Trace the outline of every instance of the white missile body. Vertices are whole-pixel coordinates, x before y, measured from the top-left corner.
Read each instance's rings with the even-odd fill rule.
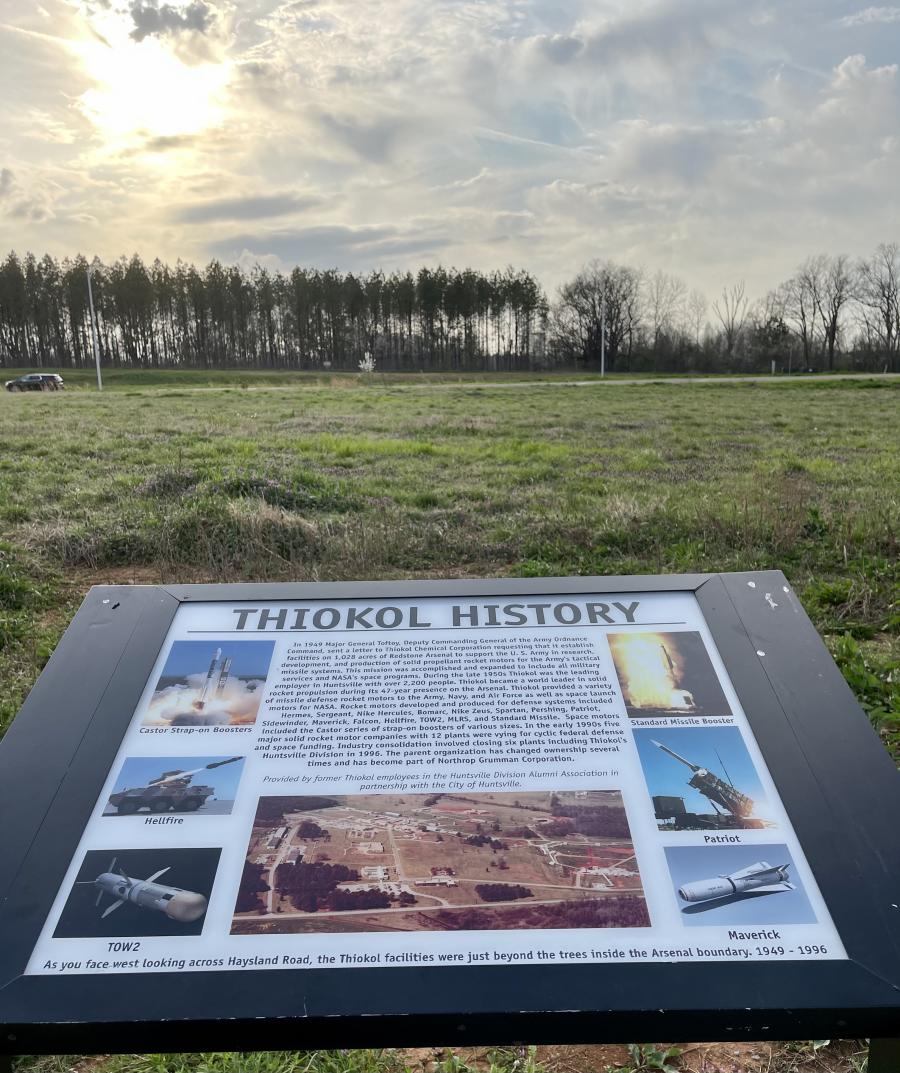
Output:
[[[114,859],[110,866],[110,871],[101,874],[92,882],[99,889],[95,905],[99,905],[103,895],[107,894],[116,899],[101,915],[102,920],[121,905],[130,902],[140,907],[165,913],[170,919],[183,923],[191,923],[203,916],[207,908],[207,900],[202,894],[155,882],[170,868],[164,868],[144,880],[139,880],[113,870],[116,864]]]
[[[193,703],[193,707],[200,712],[205,706],[217,667],[220,671],[220,682],[217,688],[217,696],[224,687],[231,660],[229,658],[224,662],[228,665],[220,668],[219,664],[222,654],[221,648],[217,648],[211,660],[207,675],[198,698]]]
[[[233,757],[220,761],[211,763],[202,767],[188,771],[178,771],[168,775],[161,776],[158,778],[150,781],[149,785],[158,786],[185,779],[189,780],[195,775],[204,771],[218,768],[241,759],[241,757]]]
[[[781,892],[795,889],[794,884],[789,881],[788,871],[789,865],[772,866],[764,861],[760,861],[728,875],[722,875],[685,884],[678,889],[679,897],[686,902],[699,902],[711,900],[751,891],[762,893]]]

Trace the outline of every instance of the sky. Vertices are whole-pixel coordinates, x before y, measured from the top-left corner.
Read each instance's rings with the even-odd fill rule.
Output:
[[[533,271],[550,293],[593,257],[674,273],[711,297],[742,279],[754,298],[790,275],[807,255],[821,252],[867,255],[879,242],[900,239],[900,6],[840,0],[380,0],[0,0],[0,251],[98,255],[106,260],[125,254],[205,262],[211,259],[284,268],[297,264],[361,271],[441,263],[487,270],[511,264]]]
[[[218,650],[222,653],[220,659],[231,658],[229,676],[236,678],[266,678],[274,647],[274,641],[249,641],[242,640],[226,642],[178,641],[173,642],[160,678],[186,678],[199,675],[205,681],[212,660]],[[219,669],[215,670],[212,681],[214,688],[218,680]]]

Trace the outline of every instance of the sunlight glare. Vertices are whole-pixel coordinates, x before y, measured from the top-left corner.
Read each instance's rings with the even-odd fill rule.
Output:
[[[128,40],[110,48],[95,42],[85,43],[82,50],[85,66],[95,85],[80,96],[80,107],[102,134],[111,140],[125,138],[134,134],[144,134],[154,137],[174,136],[197,133],[218,121],[222,113],[221,92],[228,79],[228,64],[211,64],[185,65],[158,40],[148,40],[138,43]]]

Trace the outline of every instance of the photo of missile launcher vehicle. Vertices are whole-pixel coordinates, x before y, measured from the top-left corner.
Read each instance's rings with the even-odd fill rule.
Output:
[[[114,791],[109,798],[105,815],[131,816],[143,810],[158,814],[171,812],[196,813],[202,809],[219,814],[230,811],[232,801],[226,799],[226,793],[234,797],[233,779],[228,779],[228,786],[224,786],[222,780],[215,778],[213,784],[193,781],[194,777],[243,761],[243,757],[224,758],[196,758],[210,761],[190,770],[175,769],[164,771],[135,785],[128,785],[129,775],[136,779],[140,777],[139,762],[144,769],[152,765],[152,761],[128,760],[116,785],[124,787]],[[211,803],[220,798],[220,808],[212,808]]]
[[[660,831],[755,830],[776,826],[759,811],[765,808],[764,792],[740,732],[736,727],[673,728],[654,732],[647,729],[635,729],[634,735],[648,787],[652,797],[655,817]],[[680,765],[690,770],[690,777],[686,778]],[[711,770],[714,764],[720,775]]]

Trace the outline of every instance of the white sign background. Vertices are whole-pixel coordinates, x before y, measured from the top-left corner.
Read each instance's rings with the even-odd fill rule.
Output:
[[[26,969],[27,974],[274,968],[451,963],[462,964],[742,960],[845,959],[846,955],[695,599],[691,592],[512,597],[234,604],[185,604],[180,607]],[[411,793],[441,792],[458,785],[483,793],[475,784],[515,782],[519,791],[621,791],[652,926],[644,928],[378,932],[230,935],[236,893],[260,796],[373,793],[373,782],[361,788],[361,767],[310,765],[300,759],[267,759],[258,744],[272,718],[267,704],[280,688],[287,654],[339,639],[359,642],[356,652],[391,641],[428,638],[482,639],[524,647],[549,635],[583,639],[617,692],[604,708],[616,716],[624,742],[617,751],[583,752],[576,763],[542,764],[508,757],[501,767],[488,759],[414,770],[403,760],[382,757],[373,769],[382,788],[415,785]],[[710,721],[738,728],[765,794],[767,814],[775,827],[728,832],[740,846],[786,846],[792,860],[790,880],[805,893],[813,920],[805,923],[777,923],[778,893],[766,898],[777,918],[751,928],[743,923],[700,924],[685,917],[664,851],[676,847],[702,848],[710,855],[705,877],[720,874],[721,852],[699,831],[659,831],[632,732],[636,726],[679,727],[684,718],[629,719],[606,637],[607,633],[698,631],[733,715]],[[221,855],[200,935],[137,936],[133,942],[107,938],[52,938],[87,851],[124,849],[216,848]],[[276,642],[257,720],[250,726],[195,727],[148,732],[144,719],[173,643],[181,641],[221,642],[223,649],[236,638]],[[231,815],[185,814],[178,825],[149,824],[145,813],[125,818],[102,815],[126,758],[243,755],[247,757]],[[577,625],[558,621],[555,605],[579,609]],[[369,610],[346,630],[349,608]],[[484,625],[490,621],[510,621],[505,606],[514,605],[514,625]],[[391,628],[381,628],[373,619],[382,608],[400,609],[380,616]],[[596,622],[598,604],[612,608]],[[568,609],[561,614],[567,622],[576,616]],[[601,778],[589,772],[617,772]]]

